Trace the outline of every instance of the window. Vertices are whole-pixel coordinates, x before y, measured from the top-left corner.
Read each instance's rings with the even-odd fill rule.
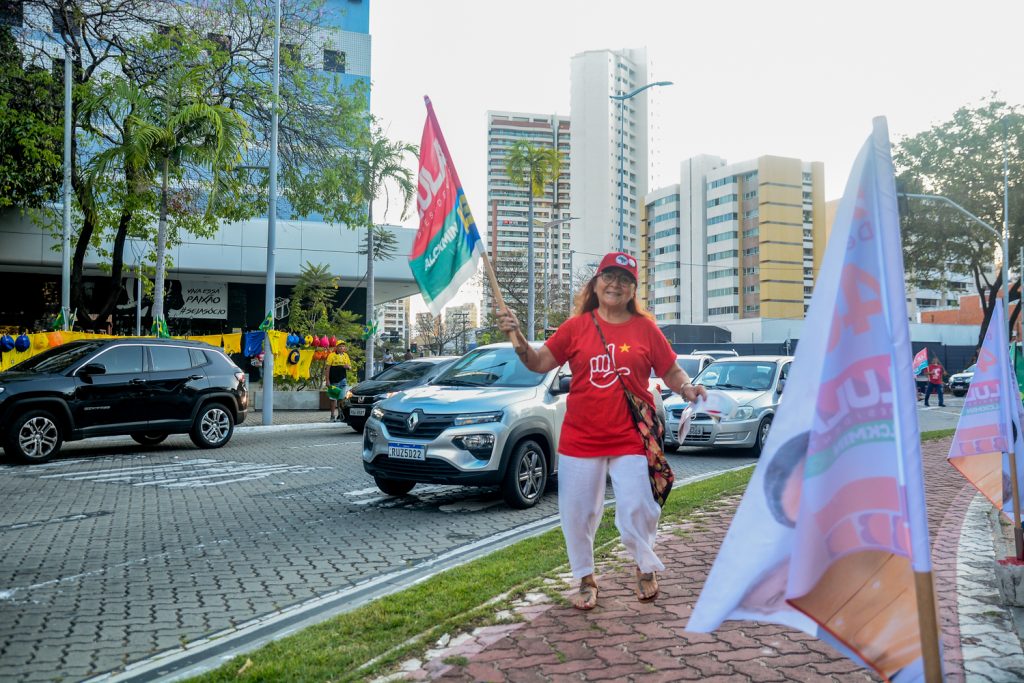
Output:
[[[24,5],[23,0],[0,0],[0,26],[21,27],[24,20]]]
[[[114,347],[102,353],[93,361],[104,366],[106,375],[121,374],[138,374],[142,372],[143,366],[143,347],[139,345],[127,345]]]
[[[328,49],[324,49],[323,56],[324,70],[329,72],[338,73],[346,73],[346,53],[342,51]]]
[[[183,347],[161,346],[154,345],[149,347],[153,363],[152,370],[155,372],[162,372],[186,370],[191,368],[193,364],[188,348]]]

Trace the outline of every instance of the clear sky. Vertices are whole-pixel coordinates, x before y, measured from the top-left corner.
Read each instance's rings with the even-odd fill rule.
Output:
[[[569,115],[570,57],[583,50],[647,46],[650,61],[649,80],[673,80],[674,86],[650,90],[651,146],[650,189],[678,181],[678,163],[698,153],[718,154],[732,163],[768,154],[825,162],[826,199],[839,198],[856,152],[869,133],[872,116],[887,115],[892,142],[946,119],[960,106],[977,102],[993,91],[1012,103],[1024,104],[1024,65],[1018,36],[1024,21],[1024,3],[1017,0],[847,1],[733,0],[726,2],[675,0],[512,0],[371,0],[373,109],[392,137],[419,144],[425,113],[421,96],[430,95],[478,224],[486,223],[486,111],[509,110]],[[415,212],[405,225],[416,226]],[[393,211],[387,221],[400,222]]]

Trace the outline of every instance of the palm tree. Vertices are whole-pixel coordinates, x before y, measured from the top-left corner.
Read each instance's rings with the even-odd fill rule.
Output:
[[[536,334],[535,300],[534,225],[534,197],[544,197],[544,189],[548,182],[558,178],[561,166],[561,159],[557,150],[550,147],[539,147],[528,142],[520,141],[513,145],[506,160],[505,170],[511,182],[516,185],[529,187],[528,215],[527,220],[528,228],[527,263],[528,296],[527,303],[528,337],[530,341],[535,340]]]
[[[409,155],[418,156],[418,147],[412,144],[387,139],[380,128],[375,125],[370,132],[368,147],[364,150],[358,163],[360,168],[362,198],[368,205],[367,222],[370,227],[367,231],[366,246],[367,265],[366,270],[367,289],[366,302],[366,325],[372,324],[374,312],[374,276],[373,267],[378,251],[374,244],[375,226],[373,215],[374,201],[385,199],[385,217],[391,202],[390,186],[396,187],[402,208],[401,219],[408,217],[408,209],[416,190],[413,173],[405,164],[405,157]],[[366,377],[370,376],[373,368],[374,334],[369,334],[366,341]]]
[[[182,193],[203,206],[203,218],[212,217],[222,196],[234,190],[235,186],[230,171],[239,165],[249,134],[248,124],[238,112],[226,106],[204,101],[205,73],[201,67],[183,67],[165,72],[162,82],[142,85],[129,78],[117,77],[96,93],[85,106],[88,111],[102,109],[108,112],[120,110],[123,114],[124,128],[120,142],[93,157],[90,173],[95,178],[124,173],[126,182],[135,185],[127,190],[142,195],[159,182],[159,210],[153,307],[152,314],[155,323],[163,320],[164,287],[169,205],[172,181],[176,186],[191,181],[200,185]]]

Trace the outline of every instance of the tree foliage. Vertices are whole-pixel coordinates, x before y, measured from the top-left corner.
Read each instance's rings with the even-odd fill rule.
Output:
[[[195,96],[195,104],[228,109],[243,117],[253,134],[241,169],[230,179],[249,189],[249,201],[237,203],[235,213],[220,211],[218,218],[236,220],[266,213],[268,174],[264,171],[269,153],[274,2],[270,0],[210,0],[199,3],[163,3],[155,6],[147,0],[120,0],[98,4],[85,0],[41,0],[25,18],[25,27],[17,36],[19,46],[32,62],[47,64],[69,46],[74,60],[75,88],[72,117],[76,127],[87,132],[73,143],[72,181],[75,199],[75,252],[72,259],[72,306],[80,309],[80,320],[103,319],[113,311],[120,293],[125,242],[130,238],[152,242],[159,209],[159,196],[143,178],[90,175],[87,161],[108,148],[126,144],[125,132],[132,132],[126,117],[109,116],[104,126],[91,125],[82,105],[121,75],[143,88],[160,82],[169,54],[188,54],[198,47],[205,85]],[[364,86],[342,87],[337,77],[320,72],[319,56],[331,30],[311,30],[322,25],[326,17],[322,0],[284,1],[282,19],[278,189],[285,200],[278,206],[299,217],[317,213],[329,221],[357,225],[365,223],[365,211],[360,198],[360,177],[354,161],[358,149],[364,148],[368,130]],[[101,297],[88,297],[83,286],[84,262],[90,251],[109,263],[109,279]],[[179,226],[189,233],[199,235],[209,226],[205,210],[189,221],[182,209]],[[192,196],[171,185],[174,195],[168,203],[173,217],[176,199],[202,202],[210,196],[203,191]],[[165,45],[154,47],[154,39],[141,25],[164,39]]]
[[[543,197],[545,193],[545,186],[559,177],[561,165],[561,159],[558,151],[554,148],[538,146],[526,141],[518,141],[512,146],[506,159],[505,170],[511,182],[516,185],[530,188],[531,197]]]
[[[8,27],[0,27],[0,209],[11,207],[26,209],[38,208],[58,198],[62,181],[63,149],[63,85],[47,70],[35,65],[24,65],[22,55]]]
[[[999,231],[1003,222],[1003,157],[1006,152],[1009,160],[1009,256],[1012,264],[1024,237],[1024,118],[1019,109],[992,96],[975,106],[961,107],[950,119],[902,140],[895,146],[893,157],[897,172],[897,184],[902,192],[939,195],[951,199]],[[982,303],[984,319],[977,342],[981,346],[1002,280],[999,255],[993,235],[953,208],[940,202],[911,199],[904,202],[901,217],[905,268],[909,282],[919,287],[932,288],[944,283],[949,273],[970,276]],[[1019,281],[1014,284],[1011,299],[1019,293]],[[1019,304],[1013,314],[1013,320],[1019,313]]]

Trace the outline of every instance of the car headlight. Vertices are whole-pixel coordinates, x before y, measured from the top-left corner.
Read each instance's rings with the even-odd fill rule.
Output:
[[[384,416],[384,411],[379,407],[374,407],[371,413],[372,417],[379,420],[382,420]]]
[[[462,426],[489,423],[500,422],[503,416],[503,411],[493,411],[495,412],[477,413],[461,415],[455,418],[453,424],[455,426]]]
[[[740,421],[749,419],[753,416],[754,410],[751,406],[740,406],[731,417],[723,418],[723,421]]]
[[[5,391],[5,387],[0,386],[0,394],[1,394]]]
[[[345,395],[344,398],[346,400],[352,399],[351,398],[354,393],[350,390],[348,390]]]

